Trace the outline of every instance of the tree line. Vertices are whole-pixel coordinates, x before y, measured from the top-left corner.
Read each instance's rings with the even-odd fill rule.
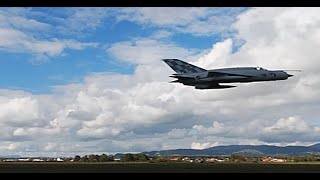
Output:
[[[142,153],[136,154],[128,153],[126,154],[122,154],[118,160],[122,162],[143,162],[147,161],[152,162],[164,162],[171,161],[169,157],[154,157],[150,158],[146,155]],[[86,155],[82,156],[76,155],[73,159],[74,162],[108,162],[115,161],[115,157],[112,155],[100,154],[102,155],[93,154],[89,154],[91,155]],[[303,162],[310,161],[308,162],[316,161],[320,161],[320,155],[315,155],[309,154],[311,155],[293,156],[275,156],[272,158],[277,158],[285,160],[291,162]],[[237,154],[232,154],[231,156],[230,154],[228,161],[231,162],[261,162],[264,157],[252,157],[248,156],[248,157]],[[178,158],[178,161],[182,161],[182,156]]]
[[[102,154],[102,155],[91,154],[89,155],[85,155],[81,157],[82,156],[76,155],[74,158],[74,162],[107,162],[114,161],[114,157],[111,155]]]
[[[77,155],[75,156],[73,161],[76,162],[108,162],[115,161],[115,159],[113,155],[108,155],[104,154],[100,155],[95,154],[91,154],[89,155],[85,155],[81,157],[82,156]],[[149,161],[149,157],[143,153],[135,154],[128,153],[121,156],[120,161],[129,162]]]

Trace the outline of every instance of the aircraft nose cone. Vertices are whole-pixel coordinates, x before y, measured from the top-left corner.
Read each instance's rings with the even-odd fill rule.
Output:
[[[288,74],[287,73],[288,77],[292,77],[294,75]]]

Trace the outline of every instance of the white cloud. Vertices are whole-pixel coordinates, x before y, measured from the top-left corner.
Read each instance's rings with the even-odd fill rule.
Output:
[[[33,138],[48,138],[43,136],[53,135],[57,135],[59,133],[59,129],[53,129],[43,128],[35,127],[31,127],[29,128],[20,128],[16,129],[13,133],[13,136],[25,136],[23,137],[33,136]]]
[[[3,142],[0,146],[0,150],[15,151],[18,147],[19,149],[20,143],[13,143]]]
[[[304,132],[310,130],[308,126],[304,121],[297,117],[289,117],[285,119],[283,118],[277,121],[276,124],[273,125],[264,129],[266,133],[271,133],[288,132],[292,132],[297,133]]]
[[[194,149],[204,149],[209,148],[214,146],[218,146],[220,144],[218,143],[209,143],[211,142],[202,143],[192,142],[191,144],[191,148]]]
[[[94,43],[82,43],[75,40],[60,40],[56,39],[46,40],[39,40],[35,39],[20,31],[12,29],[2,28],[0,26],[0,50],[15,52],[20,52],[33,53],[40,57],[47,57],[60,55],[66,49],[76,49],[78,50],[83,49],[86,47],[94,47],[98,44]]]
[[[16,29],[24,30],[29,31],[34,31],[34,29],[45,31],[53,27],[49,24],[32,19],[30,19],[20,16],[6,16],[8,15],[7,12],[4,12],[0,10],[0,26],[5,27],[10,27]]]
[[[200,133],[206,134],[210,134],[215,135],[213,134],[218,134],[222,133],[226,131],[226,128],[223,123],[220,123],[216,121],[214,121],[212,127],[207,127],[209,128],[202,126],[204,125],[194,125],[192,128]]]
[[[164,25],[184,25],[188,24],[192,22],[198,18],[205,17],[207,13],[208,8],[171,8],[167,7],[169,8],[132,8],[122,9],[120,12],[124,13],[117,18],[120,20],[124,20],[122,19],[128,20],[129,18],[140,23],[154,23],[154,24],[163,26]]]
[[[208,36],[213,34],[222,33],[231,33],[230,25],[235,21],[238,14],[244,10],[244,8],[208,8],[200,7],[202,8],[195,7],[191,8],[177,7],[145,7],[141,8],[128,8],[120,9],[116,18],[120,21],[125,20],[134,22],[142,25],[149,26],[155,26],[157,27],[171,29],[178,32],[189,33],[199,36]]]
[[[259,63],[259,65],[264,65],[270,68],[276,68],[299,69],[311,71],[316,71],[319,57],[318,53],[314,53],[319,43],[314,39],[320,31],[316,28],[319,24],[320,20],[318,16],[317,8],[275,8],[272,10],[269,8],[255,8],[254,10],[245,12],[238,17],[242,20],[236,22],[234,26],[239,30],[239,37],[245,39],[246,44],[237,55],[237,57],[242,58],[239,61],[246,63]],[[308,22],[309,23],[300,23],[303,21]],[[306,64],[306,54],[308,59]],[[262,18],[267,15],[269,17]],[[300,30],[305,28],[305,31]],[[274,14],[271,17],[270,14]],[[311,56],[308,54],[314,54]]]
[[[155,32],[151,35],[152,38],[157,39],[163,39],[168,38],[173,35],[173,33],[169,31],[164,30],[160,30]]]
[[[115,43],[109,48],[107,50],[108,53],[121,60],[136,64],[145,64],[156,63],[160,64],[162,59],[172,57],[181,58],[185,59],[185,58],[198,52],[198,50],[194,49],[186,49],[178,46],[173,43],[154,39],[150,38],[139,38],[134,40]]]
[[[8,150],[15,150],[18,146],[18,144],[14,143],[10,143],[12,144],[9,144],[8,148],[7,146]]]
[[[50,34],[51,35],[57,32],[54,31],[55,26],[54,26],[49,23],[39,21],[30,17],[28,17],[38,12],[34,11],[31,11],[31,9],[0,9],[0,51],[31,53],[37,57],[37,60],[42,60],[46,58],[60,55],[67,49],[73,49],[80,50],[89,47],[96,47],[98,43],[93,43],[91,42],[87,43],[78,41],[74,39],[64,39],[50,38]]]
[[[93,7],[75,8],[76,7],[72,8],[58,9],[58,11],[65,11],[64,13],[66,17],[56,17],[56,21],[61,25],[57,27],[57,30],[61,32],[62,33],[70,34],[74,34],[82,36],[86,36],[86,32],[90,32],[97,29],[102,24],[104,23],[106,18],[114,14],[114,8]]]
[[[200,67],[205,67],[203,68],[209,69],[224,68],[231,64],[231,60],[230,57],[232,52],[232,48],[233,42],[231,39],[226,39],[225,41],[214,44],[211,51],[210,51],[206,54],[198,59],[194,64]]]
[[[118,135],[121,131],[123,129],[111,128],[104,127],[98,128],[92,128],[84,127],[77,131],[77,133],[80,137],[87,138],[103,138]]]
[[[42,118],[40,113],[38,101],[36,99],[28,97],[20,98],[6,98],[0,97],[0,123],[3,124],[9,124],[13,126],[38,126],[42,124]]]
[[[187,136],[188,132],[188,130],[186,129],[177,129],[176,128],[172,129],[169,133],[168,131],[168,137],[174,139],[181,139]]]
[[[44,147],[44,150],[49,151],[50,151],[57,148],[57,144],[53,143],[48,143],[47,146]]]

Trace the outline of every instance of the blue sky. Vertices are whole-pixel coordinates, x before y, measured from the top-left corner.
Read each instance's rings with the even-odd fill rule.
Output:
[[[320,142],[319,110],[320,104],[320,53],[318,49],[320,34],[320,19],[319,8],[268,8],[156,7],[126,8],[0,8],[0,120],[0,155],[16,154],[26,156],[73,156],[77,154],[102,153],[135,152],[181,148],[201,149],[220,145],[243,144],[259,145],[263,144],[284,146],[289,145],[310,145]],[[197,90],[191,87],[175,83],[168,83],[173,70],[160,60],[164,58],[178,58],[207,69],[238,66],[260,66],[267,69],[302,69],[301,73],[296,72],[289,80],[254,83],[235,83],[236,88],[217,90]]]
[[[119,16],[121,8],[98,8],[96,12],[89,14],[92,10],[77,8],[1,8],[1,15],[7,17],[6,22],[1,26],[23,33],[27,36],[39,41],[47,41],[68,39],[86,43],[95,43],[95,45],[86,47],[81,49],[67,48],[56,54],[52,55],[48,55],[45,51],[39,53],[17,46],[9,49],[5,44],[0,45],[0,54],[2,71],[0,71],[1,77],[5,77],[0,82],[0,88],[19,89],[36,93],[50,93],[50,86],[81,82],[84,76],[94,72],[114,72],[128,74],[132,74],[136,65],[122,62],[114,58],[107,53],[106,49],[116,42],[130,40],[139,37],[148,37],[160,30],[165,30],[169,31],[173,34],[165,40],[185,48],[194,48],[203,49],[210,48],[214,42],[218,42],[233,35],[227,29],[216,33],[199,35],[187,32],[178,32],[171,29],[170,24],[162,26],[150,23],[144,24],[126,19],[120,20],[116,18]],[[245,8],[236,8],[232,10],[228,8],[223,11],[221,7],[216,13],[221,17],[226,12],[234,17],[245,10]],[[40,26],[34,28],[34,24]],[[224,27],[230,24],[223,24]]]

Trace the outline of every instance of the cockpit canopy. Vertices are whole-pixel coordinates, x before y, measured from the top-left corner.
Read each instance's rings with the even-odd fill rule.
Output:
[[[261,67],[256,67],[256,70],[267,70]]]

